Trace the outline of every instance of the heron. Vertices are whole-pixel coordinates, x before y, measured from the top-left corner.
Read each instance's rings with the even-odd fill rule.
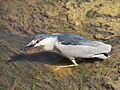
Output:
[[[41,47],[46,51],[52,51],[56,50],[59,53],[64,57],[68,58],[73,64],[69,65],[68,66],[78,66],[78,64],[75,59],[78,58],[92,58],[107,59],[109,57],[109,53],[111,50],[112,46],[108,44],[106,44],[102,42],[90,40],[83,37],[79,35],[71,34],[62,34],[56,33],[58,34],[40,34],[36,36],[34,36],[32,40],[25,46],[28,47]],[[66,67],[68,65],[64,66],[62,67]]]

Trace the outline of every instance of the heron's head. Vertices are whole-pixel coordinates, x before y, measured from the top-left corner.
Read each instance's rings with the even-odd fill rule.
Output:
[[[40,34],[42,35],[38,35],[33,38],[30,43],[27,44],[26,47],[37,47],[42,46],[45,48],[43,49],[49,50],[53,49],[54,46],[57,40],[57,37],[56,37],[51,34]]]

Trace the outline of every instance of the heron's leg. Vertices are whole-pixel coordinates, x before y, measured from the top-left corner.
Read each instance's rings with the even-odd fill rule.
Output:
[[[73,64],[69,65],[61,66],[62,67],[67,67],[78,66],[77,61],[76,63],[75,58],[71,57],[69,59],[71,60]]]
[[[56,69],[55,70],[55,71],[63,67],[65,68],[66,66],[66,68],[69,67],[79,66],[75,60],[75,58],[69,58],[72,62],[74,64],[68,65],[61,66]]]
[[[76,63],[75,58],[70,58],[70,59],[74,65],[74,66],[78,66],[77,61]]]

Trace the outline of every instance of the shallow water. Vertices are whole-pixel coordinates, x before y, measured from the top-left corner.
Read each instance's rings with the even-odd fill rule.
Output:
[[[111,0],[109,3],[105,0],[99,1],[100,0],[91,1],[84,0],[78,1],[56,1],[30,0],[18,1],[20,0],[14,0],[12,1],[2,1],[0,9],[0,68],[0,90],[49,90],[107,90],[119,90],[120,86],[120,36],[119,11],[119,1],[115,0]],[[89,39],[94,40],[101,41],[112,45],[112,50],[110,54],[110,58],[102,61],[97,59],[76,59],[80,66],[76,67],[66,68],[62,68],[55,70],[61,65],[67,65],[72,63],[67,59],[54,52],[45,52],[40,48],[33,48],[23,51],[23,49],[25,46],[31,39],[34,35],[40,34],[41,33],[72,33],[76,34],[81,35]]]

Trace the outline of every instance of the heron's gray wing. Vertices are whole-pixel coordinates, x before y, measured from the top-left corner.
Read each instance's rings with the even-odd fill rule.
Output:
[[[90,40],[88,40],[82,37],[82,36],[71,34],[59,34],[58,36],[58,40],[61,44],[68,45],[83,45],[88,42],[90,42]]]
[[[88,46],[97,47],[103,45],[103,43],[102,42],[92,41],[85,38],[81,36],[72,34],[57,34],[58,40],[61,44],[68,45],[84,45]]]

